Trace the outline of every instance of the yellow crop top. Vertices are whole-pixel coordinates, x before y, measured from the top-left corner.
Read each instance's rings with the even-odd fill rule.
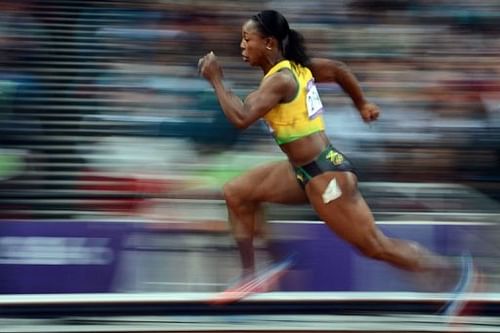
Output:
[[[293,73],[298,85],[297,93],[294,99],[290,102],[278,104],[263,117],[275,139],[278,144],[283,144],[291,142],[311,134],[325,129],[324,121],[322,116],[323,108],[311,71],[307,68],[288,60],[283,60],[270,69],[263,79],[268,77],[275,73],[284,69],[288,69]]]

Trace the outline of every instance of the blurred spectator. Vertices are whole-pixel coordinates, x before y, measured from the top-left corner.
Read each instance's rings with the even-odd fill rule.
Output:
[[[34,63],[38,58],[41,52],[40,42],[46,35],[37,22],[28,11],[29,1],[19,2],[9,0],[0,2],[0,130],[2,134],[0,141],[1,146],[21,146],[33,143],[42,132],[42,125],[39,117],[30,110],[30,106],[34,104],[36,98],[40,96],[40,83],[33,69]]]
[[[80,174],[90,167],[88,156],[101,156],[106,161],[106,170],[119,169],[125,155],[114,160],[108,151],[123,139],[123,146],[145,145],[166,147],[162,154],[175,163],[168,172],[169,177],[194,166],[187,161],[197,160],[198,171],[209,174],[227,150],[249,155],[262,153],[269,137],[260,126],[241,133],[229,124],[205,82],[198,77],[196,65],[199,56],[213,49],[225,63],[227,82],[239,82],[232,88],[243,96],[260,80],[258,74],[248,70],[240,58],[240,31],[234,28],[256,10],[281,5],[280,1],[217,1],[209,3],[202,1],[96,1],[45,1],[15,2],[11,0],[0,3],[0,90],[1,146],[23,148],[37,152],[38,165],[44,167],[45,182],[37,183],[45,189],[70,191],[76,200],[86,200],[90,192],[81,192]],[[370,97],[376,99],[383,112],[379,122],[368,128],[350,118],[352,109],[335,86],[320,87],[334,93],[324,94],[328,117],[334,118],[328,133],[358,166],[365,180],[465,182],[498,197],[498,120],[496,108],[500,87],[498,79],[500,43],[495,37],[498,2],[491,0],[481,2],[440,0],[392,1],[343,0],[339,1],[316,0],[309,2],[291,0],[283,9],[306,37],[312,54],[339,59],[349,64],[359,78]],[[149,166],[161,171],[163,159],[158,157]],[[137,159],[136,165],[143,163],[139,155],[126,155],[129,160]],[[259,145],[247,145],[257,137]],[[463,154],[469,156],[468,164],[463,163]],[[53,202],[64,199],[57,193]],[[72,205],[64,205],[64,209],[71,210]]]

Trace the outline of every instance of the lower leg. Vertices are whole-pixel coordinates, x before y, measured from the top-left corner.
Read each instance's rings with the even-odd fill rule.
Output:
[[[257,237],[265,237],[265,218],[263,214],[262,203],[267,202],[286,204],[307,202],[307,197],[296,181],[295,175],[288,161],[282,161],[260,166],[255,168],[225,184],[223,190],[224,197],[228,209],[229,221],[232,233],[238,247],[243,270],[247,272],[252,272],[255,268],[255,252],[254,239]]]
[[[245,276],[253,274],[255,271],[255,251],[252,238],[245,238],[241,239],[236,239],[236,244],[239,252],[241,265],[242,265],[243,275]]]
[[[280,249],[276,241],[272,239],[272,231],[269,224],[267,222],[267,218],[264,210],[260,204],[259,208],[255,210],[254,220],[255,226],[255,234],[262,242],[261,247],[265,253],[268,259],[272,262],[278,262],[284,258],[283,254]]]
[[[255,236],[254,223],[254,213],[250,210],[239,210],[237,214],[235,210],[228,206],[229,221],[234,239],[237,247],[244,276],[254,273],[255,269],[255,253],[254,240]]]
[[[245,214],[237,214],[229,209],[229,219],[232,226],[233,235],[238,249],[244,275],[248,275],[255,272],[256,264],[256,249],[255,242],[257,236],[263,241],[263,247],[261,247],[272,262],[277,262],[283,259],[283,255],[280,252],[278,246],[274,246],[269,236],[270,232],[267,225],[264,211],[260,205],[254,205],[252,209],[247,210]],[[253,220],[250,219],[250,215],[253,215]]]
[[[455,285],[461,270],[458,265],[447,258],[438,255],[432,252],[418,243],[413,241],[390,238],[387,237],[377,230],[376,240],[370,240],[371,245],[367,245],[361,246],[365,255],[377,260],[381,260],[398,268],[411,272],[418,273],[415,277],[420,277],[421,287],[435,291],[447,290]]]
[[[407,271],[420,272],[430,271],[438,269],[450,269],[452,266],[448,260],[431,252],[420,244],[416,242],[407,240],[388,238],[379,231],[376,231],[377,235],[376,245],[374,249],[367,251],[376,259],[382,260],[394,266]]]

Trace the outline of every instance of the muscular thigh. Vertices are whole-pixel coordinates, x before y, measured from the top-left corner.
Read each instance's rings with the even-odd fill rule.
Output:
[[[235,185],[245,190],[245,194],[249,200],[256,202],[263,202],[285,204],[298,204],[307,202],[307,196],[296,180],[296,176],[289,162],[285,160],[256,167],[242,175],[231,181]]]
[[[337,235],[343,239],[353,243],[361,242],[363,237],[375,230],[373,216],[368,206],[358,190],[357,185],[357,179],[355,175],[349,172],[327,172],[311,180],[307,186],[306,191],[312,206],[318,215]],[[323,195],[328,186],[334,180],[341,194],[336,198],[328,202],[324,202]]]

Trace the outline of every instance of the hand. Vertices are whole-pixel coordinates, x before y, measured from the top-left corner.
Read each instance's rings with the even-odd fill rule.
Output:
[[[379,107],[372,103],[365,103],[360,109],[359,111],[362,118],[364,122],[368,123],[377,120],[379,116],[380,112]]]
[[[203,57],[199,59],[198,64],[198,69],[200,74],[206,79],[211,82],[215,79],[219,79],[223,77],[222,67],[218,64],[217,58],[213,52],[210,52]]]

